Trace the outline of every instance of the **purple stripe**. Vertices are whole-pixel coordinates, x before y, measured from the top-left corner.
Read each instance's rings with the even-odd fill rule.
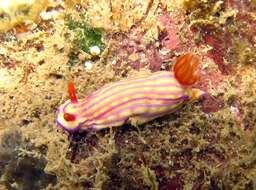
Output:
[[[104,123],[100,124],[93,124],[87,125],[89,126],[85,128],[89,128],[94,129],[102,128],[102,125],[107,125],[109,126],[104,126],[103,128],[112,126],[117,123],[121,122],[125,123],[128,118],[126,117],[127,118],[123,117],[125,118],[118,119],[114,121]]]
[[[162,92],[150,91],[139,91],[144,89],[142,88],[146,86],[144,85],[145,86],[137,87],[138,91],[133,92],[126,94],[123,95],[118,97],[115,97],[115,99],[111,99],[102,106],[106,106],[109,102],[114,102],[118,101],[123,98],[130,96],[132,97],[133,96],[139,94],[148,94],[153,95],[151,94],[160,95],[179,95],[183,93],[179,91],[166,92]],[[85,106],[84,107],[81,111],[82,112],[83,112],[89,109],[103,101],[103,100],[111,98],[113,96],[114,96],[119,93],[122,94],[129,89],[125,89],[121,91],[123,92],[117,92],[109,95],[105,97],[100,98],[100,99],[93,103]],[[172,85],[166,85],[166,87],[172,87]],[[171,98],[163,98],[163,100],[169,99]],[[155,87],[157,86],[155,85],[154,87],[152,84],[152,88]],[[130,88],[130,89],[134,88],[135,89],[134,87]],[[164,85],[161,86],[164,87]]]
[[[174,109],[171,109],[165,112],[159,114],[153,113],[155,114],[141,114],[129,116],[126,116],[119,118],[118,119],[107,122],[104,122],[98,125],[108,125],[110,126],[115,123],[128,120],[128,118],[131,118],[135,116],[140,117],[146,118],[146,119],[150,118],[155,119],[157,117],[159,117],[165,115],[169,113],[171,113],[177,110],[177,108],[172,108]],[[97,125],[98,124],[94,125],[97,126]],[[91,123],[90,125],[92,125]]]
[[[121,106],[134,101],[143,100],[153,100],[151,99],[155,100],[154,98],[144,97],[140,98],[137,98],[131,99],[127,101],[125,101],[121,103],[111,107],[107,110],[97,116],[90,119],[88,121],[96,120],[100,118],[110,111],[111,111]],[[188,96],[183,96],[177,99],[173,99],[172,101],[179,100],[184,100],[188,98]],[[84,117],[91,116],[94,114],[92,113],[90,114],[81,116]]]
[[[142,100],[145,99],[151,100],[168,101],[174,101],[178,100],[185,99],[184,97],[189,97],[184,95],[180,97],[175,99],[169,98],[158,98],[146,97],[145,96],[143,97],[138,98]],[[92,117],[93,114],[104,107],[105,107],[110,103],[108,102],[106,102],[106,103],[97,108],[98,109],[92,112],[88,112],[87,114],[83,114],[82,117]],[[121,97],[122,98],[129,96],[133,97],[134,93],[130,93],[132,94],[127,94]],[[115,99],[110,102],[119,102],[121,101],[117,99],[116,99]],[[145,92],[136,92],[135,94],[145,94]],[[84,109],[80,112],[86,112],[84,111],[89,110],[89,108],[85,108],[87,109]],[[150,91],[146,93],[153,94],[155,93],[151,91]],[[119,105],[123,103],[121,103],[115,106],[121,106]],[[165,95],[166,95],[166,93],[162,93]],[[130,100],[125,101],[127,102],[127,101],[129,102]]]
[[[158,73],[156,74],[155,72],[155,74],[143,77],[144,78],[132,79],[132,78],[127,80],[121,81],[114,83],[111,85],[100,90],[98,93],[102,93],[103,90],[108,91],[112,89],[113,88],[129,84],[134,83],[134,84],[152,80],[166,78],[172,78],[174,76],[172,72],[168,73],[164,75],[161,75],[165,73],[162,73],[158,74]],[[159,75],[161,76],[158,76]],[[117,85],[114,85],[115,84]]]
[[[133,83],[123,84],[119,84],[122,82],[117,82],[115,83],[114,83],[106,89],[106,87],[102,89],[98,92],[97,91],[93,93],[93,97],[102,95],[100,94],[105,92],[115,88],[117,88],[121,86],[127,85],[131,85]],[[167,74],[169,75],[166,75],[155,77],[145,79],[139,82],[141,82],[143,82],[153,80],[155,79],[170,78],[174,76],[171,74]],[[122,89],[120,90],[124,91],[135,88],[150,87],[159,87],[162,85],[139,85],[141,86],[130,87]],[[88,101],[87,102],[86,99],[81,103],[76,105],[75,107],[83,107]],[[164,84],[163,86],[164,88],[164,85],[170,85],[178,87],[180,87],[180,85],[172,84]],[[111,96],[112,96],[120,92],[116,92],[112,94],[110,94],[106,97]],[[103,98],[98,101],[101,101],[106,98],[103,97]],[[132,85],[136,85],[137,82],[136,82]],[[126,80],[125,82],[127,82]]]
[[[161,104],[138,104],[126,107],[121,109],[114,112],[109,115],[106,115],[103,117],[99,119],[105,119],[106,117],[110,117],[117,114],[121,114],[124,111],[129,110],[133,110],[137,108],[144,107],[144,108],[161,107],[174,106],[175,104],[179,104],[184,100],[176,100],[174,101],[169,103]]]
[[[154,84],[156,85],[146,85],[134,86],[122,89],[119,89],[123,92],[124,92],[128,90],[134,89],[135,90],[137,88],[141,89],[146,88],[150,88],[167,87],[176,87],[180,88],[180,86],[175,84],[164,84],[158,85]],[[117,95],[117,94],[121,92],[119,91],[112,93],[106,96],[104,96],[100,99],[98,100],[87,108],[88,109],[95,105],[96,104],[100,104],[98,103],[105,99],[109,98],[109,97]],[[86,97],[85,100],[79,104],[74,105],[75,108],[79,108],[84,106],[85,104],[89,102],[89,100],[88,101]],[[93,100],[93,97],[97,96],[95,93],[93,96],[89,96],[91,100],[92,98]],[[98,95],[98,97],[99,96],[101,95]]]

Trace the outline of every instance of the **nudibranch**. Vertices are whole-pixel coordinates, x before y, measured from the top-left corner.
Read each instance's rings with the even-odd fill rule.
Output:
[[[65,130],[71,132],[90,129],[99,130],[104,128],[120,126],[126,123],[133,125],[139,125],[175,111],[188,101],[197,99],[205,93],[198,89],[190,87],[192,84],[196,83],[199,78],[198,68],[199,60],[195,55],[188,53],[178,58],[174,66],[172,71],[161,71],[150,74],[124,80],[108,84],[83,99],[77,99],[74,86],[70,81],[68,86],[70,99],[59,107],[57,118],[57,124]]]

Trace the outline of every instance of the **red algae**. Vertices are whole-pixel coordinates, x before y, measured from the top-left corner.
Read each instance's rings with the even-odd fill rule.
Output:
[[[225,64],[224,62],[224,58],[226,54],[226,52],[231,45],[230,37],[221,35],[221,38],[211,35],[205,35],[204,40],[206,44],[211,46],[212,48],[212,49],[208,51],[208,56],[213,59],[216,64],[217,64],[219,69],[222,73],[226,75],[231,73],[231,67]]]

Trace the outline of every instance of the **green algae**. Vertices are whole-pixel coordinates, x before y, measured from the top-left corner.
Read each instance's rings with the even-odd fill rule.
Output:
[[[158,188],[158,183],[156,177],[155,172],[149,168],[148,168],[143,165],[142,164],[141,168],[144,181],[144,183],[150,186],[150,189],[155,190],[159,189]]]
[[[250,42],[246,39],[241,40],[239,37],[234,37],[233,40],[233,45],[230,51],[232,54],[233,60],[234,58],[233,64],[242,65],[249,65],[247,64],[255,65],[256,61],[256,41]],[[239,26],[237,29],[238,30]]]
[[[94,46],[98,46],[100,48],[101,52],[104,50],[106,45],[103,41],[103,36],[104,30],[101,28],[95,28],[89,25],[84,17],[85,16],[81,16],[83,21],[77,21],[69,15],[67,15],[65,21],[66,19],[66,24],[69,30],[73,31],[75,33],[75,37],[73,41],[72,42],[72,50],[70,53],[69,58],[69,62],[72,66],[73,65],[77,64],[79,61],[77,54],[80,52],[78,51],[83,51],[89,54],[90,47]]]
[[[79,48],[88,53],[89,53],[89,48],[92,46],[97,46],[102,50],[103,50],[105,46],[102,40],[103,30],[104,29],[99,28],[95,28],[91,27],[88,23],[84,22],[80,22],[76,21],[69,16],[67,18],[67,25],[69,29],[75,31],[77,35],[79,43],[78,44]]]
[[[196,1],[190,0],[192,1],[185,1],[184,4],[186,10],[191,13],[191,25],[211,25],[215,26],[222,25],[226,23],[228,19],[233,17],[236,15],[237,11],[232,9],[226,9],[226,11],[223,7],[223,1],[208,1],[202,0]]]
[[[255,131],[250,135],[243,135],[241,138],[240,142],[242,147],[241,147],[237,150],[239,154],[240,158],[241,159],[235,160],[237,159],[232,159],[225,167],[222,174],[216,174],[216,178],[220,180],[221,178],[221,182],[224,187],[228,189],[232,188],[233,189],[255,189],[256,186],[255,181],[256,174],[255,161]],[[247,147],[243,146],[245,138],[247,138]]]
[[[72,67],[73,66],[80,63],[81,61],[81,59],[80,61],[76,52],[71,51],[69,54],[69,63]]]

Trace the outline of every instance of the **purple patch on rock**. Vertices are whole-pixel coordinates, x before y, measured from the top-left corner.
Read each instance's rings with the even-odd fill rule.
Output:
[[[223,108],[225,104],[224,105],[224,101],[222,97],[220,97],[216,98],[208,94],[207,94],[202,97],[202,102],[201,107],[202,105],[202,110],[206,113],[216,112]]]

